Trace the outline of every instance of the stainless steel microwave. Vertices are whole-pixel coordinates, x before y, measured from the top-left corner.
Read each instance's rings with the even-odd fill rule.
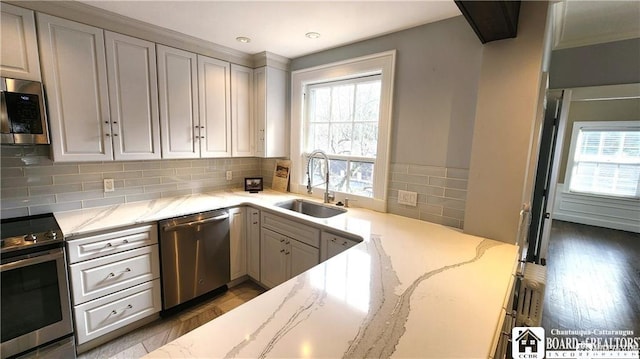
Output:
[[[4,144],[50,144],[49,132],[44,104],[42,83],[38,82],[0,77],[1,98],[0,101],[0,123],[1,127],[0,142]]]

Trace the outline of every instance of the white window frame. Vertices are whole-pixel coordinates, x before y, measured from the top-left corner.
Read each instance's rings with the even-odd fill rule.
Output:
[[[640,185],[634,197],[609,195],[605,194],[570,190],[571,184],[571,179],[573,174],[574,160],[578,137],[581,130],[586,129],[590,130],[613,131],[622,131],[626,129],[631,129],[636,130],[640,129],[640,121],[584,121],[580,122],[574,122],[572,130],[571,140],[566,169],[564,192],[580,195],[617,199],[623,199],[638,200],[640,197]]]
[[[386,211],[387,184],[389,174],[391,123],[395,61],[396,50],[384,52],[300,70],[292,72],[291,99],[291,152],[290,156],[292,163],[290,191],[294,193],[306,194],[306,186],[304,182],[306,174],[306,159],[303,146],[305,137],[304,109],[304,93],[306,86],[324,82],[344,80],[352,78],[374,74],[381,74],[380,117],[378,127],[378,139],[376,159],[374,165],[373,181],[374,185],[372,198],[343,193],[336,193],[337,200],[342,200],[347,196],[353,206],[364,207],[384,212]],[[315,197],[322,197],[324,193],[324,186],[316,186],[313,192]]]

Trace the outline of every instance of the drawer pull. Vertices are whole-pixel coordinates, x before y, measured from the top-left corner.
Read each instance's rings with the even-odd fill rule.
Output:
[[[110,243],[108,243],[104,246],[107,247],[112,247],[112,244]]]
[[[286,254],[284,255],[288,255],[291,253],[288,251],[284,253]]]
[[[128,244],[130,242],[126,239],[124,239],[122,243],[124,244]]]
[[[280,239],[280,242],[283,243],[284,241],[284,239]]]
[[[134,307],[130,304],[124,308],[119,311],[119,314],[117,310],[112,310],[111,315],[114,315],[121,314],[125,311],[129,309],[131,309]]]
[[[254,226],[255,225],[259,223],[256,221],[253,222]]]
[[[280,253],[284,253],[285,251],[286,250],[282,249],[281,248]]]
[[[290,244],[290,241],[286,241],[285,245],[286,243],[287,245]]]
[[[131,271],[131,269],[127,267],[126,269],[121,272],[118,273],[118,275],[122,275],[123,274]],[[108,277],[114,277],[117,275],[112,272],[110,273],[109,273]]]

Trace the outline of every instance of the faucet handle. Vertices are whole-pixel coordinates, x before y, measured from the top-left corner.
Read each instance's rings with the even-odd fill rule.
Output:
[[[335,192],[331,191],[329,191],[327,195],[328,203],[333,202],[331,201],[335,200]]]

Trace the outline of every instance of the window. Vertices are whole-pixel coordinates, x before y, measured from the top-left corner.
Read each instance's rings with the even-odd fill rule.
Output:
[[[617,197],[640,198],[640,124],[636,120],[626,122],[578,122],[574,124],[569,162],[567,168],[567,176],[569,184],[569,191]]]
[[[373,197],[373,176],[377,149],[381,83],[380,74],[353,79],[312,85],[307,86],[305,94],[306,103],[304,158],[308,160],[308,154],[315,149],[320,149],[326,152],[329,158],[330,190],[368,197]],[[314,157],[310,166],[314,184],[324,182],[323,160]]]
[[[324,150],[329,159],[329,189],[336,192],[338,200],[348,197],[358,199],[358,205],[382,211],[386,210],[386,184],[388,179],[389,145],[391,126],[391,104],[393,84],[393,71],[395,64],[395,50],[382,53],[292,72],[291,157],[292,164],[291,181],[291,192],[306,193],[306,168],[309,154],[316,149]],[[324,188],[324,159],[315,156],[310,163],[310,171],[314,186],[314,196],[322,196]]]

